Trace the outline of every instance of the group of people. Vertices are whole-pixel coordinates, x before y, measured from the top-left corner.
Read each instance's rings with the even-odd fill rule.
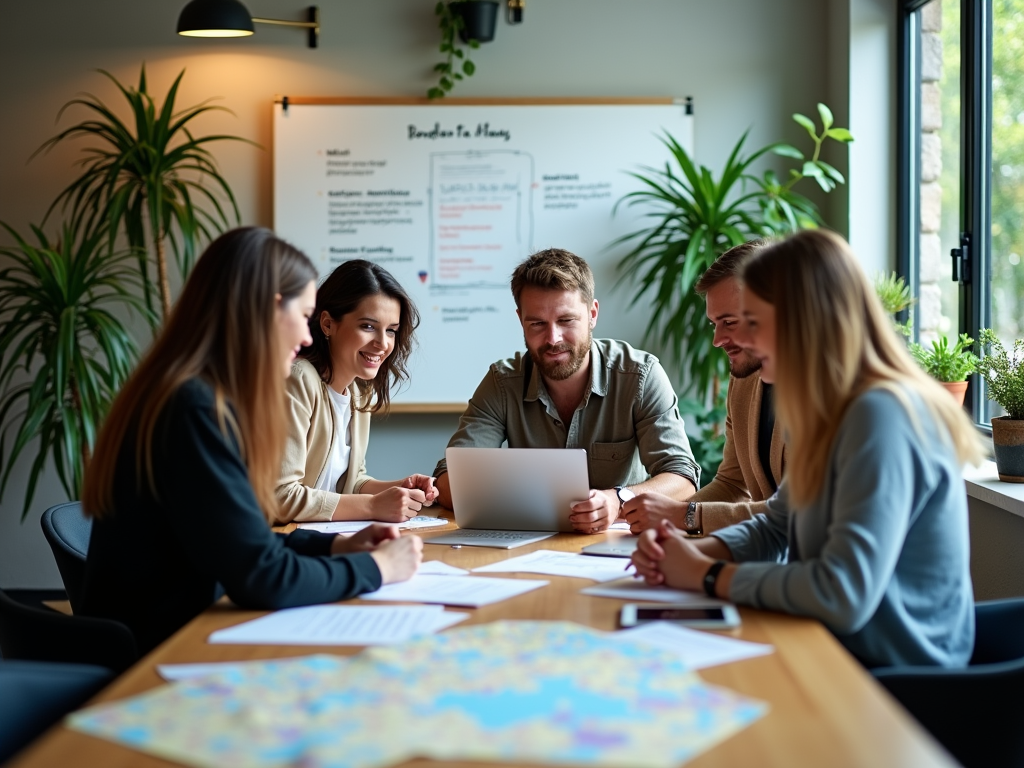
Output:
[[[600,313],[591,270],[582,258],[558,248],[535,253],[517,267],[510,281],[527,351],[492,364],[471,399],[449,446],[585,448],[592,491],[566,512],[577,532],[597,534],[622,519],[641,537],[632,564],[647,582],[700,591],[746,605],[819,618],[866,666],[898,664],[966,665],[973,647],[973,606],[962,464],[980,457],[980,443],[966,414],[908,356],[845,240],[816,229],[775,242],[752,241],[722,254],[696,285],[731,369],[724,459],[716,476],[702,489],[672,386],[658,359],[619,340],[592,337]],[[164,328],[111,408],[86,473],[82,503],[94,522],[87,562],[84,612],[126,622],[144,651],[154,647],[217,599],[222,590],[240,607],[272,609],[345,599],[415,574],[423,542],[390,526],[434,505],[452,506],[446,466],[390,482],[371,478],[365,467],[371,413],[388,407],[391,389],[405,378],[419,315],[403,287],[381,266],[360,260],[343,263],[316,289],[316,270],[307,257],[263,228],[239,228],[219,237],[200,258]],[[328,520],[379,520],[349,539],[303,529],[276,535],[270,524]]]

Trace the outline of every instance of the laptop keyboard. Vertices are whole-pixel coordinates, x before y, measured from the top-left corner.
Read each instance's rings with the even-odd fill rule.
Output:
[[[462,529],[458,533],[459,536],[468,538],[492,540],[521,540],[525,538],[532,538],[536,536],[538,532],[502,531],[493,531],[471,530]]]

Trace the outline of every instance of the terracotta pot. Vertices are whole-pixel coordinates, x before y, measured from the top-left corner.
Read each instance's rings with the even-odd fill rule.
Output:
[[[1024,483],[1024,420],[1012,419],[1004,416],[992,418],[992,425],[995,459],[999,479],[1006,482]]]
[[[965,396],[968,385],[968,380],[957,382],[939,382],[953,397],[957,401],[958,405],[963,406],[965,400]]]

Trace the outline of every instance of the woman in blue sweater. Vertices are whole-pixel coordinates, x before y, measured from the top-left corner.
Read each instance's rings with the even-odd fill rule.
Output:
[[[703,591],[741,604],[817,618],[866,666],[903,664],[965,666],[973,649],[974,622],[966,499],[961,464],[980,459],[980,441],[970,421],[945,390],[918,368],[897,336],[845,240],[825,231],[804,231],[758,253],[744,268],[742,346],[762,362],[761,379],[776,384],[776,413],[787,437],[787,475],[764,514],[695,542],[684,537],[669,523],[643,534],[633,563],[649,583]]]
[[[150,650],[214,602],[222,588],[237,606],[252,609],[273,609],[342,600],[412,576],[420,562],[422,542],[415,536],[398,537],[396,528],[377,524],[348,539],[299,529],[287,536],[274,534],[267,523],[278,513],[275,489],[286,432],[284,384],[298,349],[310,342],[308,320],[315,304],[315,267],[302,253],[260,228],[242,228],[226,233],[213,242],[198,261],[162,331],[115,402],[98,438],[85,478],[82,499],[84,511],[94,519],[86,566],[83,613],[120,620],[132,629],[142,652]]]

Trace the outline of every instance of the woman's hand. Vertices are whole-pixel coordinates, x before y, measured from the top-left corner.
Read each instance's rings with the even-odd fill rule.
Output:
[[[398,487],[390,487],[372,496],[369,502],[371,519],[387,522],[401,523],[417,515],[426,501],[426,496],[423,490]]]
[[[411,489],[418,489],[424,493],[424,506],[430,506],[438,497],[438,490],[435,485],[435,478],[433,477],[420,474],[414,474],[404,479],[400,484],[400,488]]]
[[[623,515],[630,526],[631,533],[638,534],[646,530],[657,527],[662,520],[667,520],[674,523],[679,522],[685,514],[688,502],[679,502],[663,494],[652,492],[645,492],[637,495],[623,504]]]
[[[392,525],[386,525],[375,523],[350,536],[336,536],[331,548],[331,555],[345,554],[375,550],[382,543],[401,537],[398,528]]]
[[[703,579],[714,560],[703,553],[669,521],[663,519],[657,527],[644,531],[640,536],[637,549],[632,556],[632,562],[638,574],[652,585],[664,584],[674,588],[699,592],[703,589]]]
[[[414,535],[406,535],[393,540],[383,542],[380,546],[371,553],[380,571],[382,578],[382,585],[406,580],[412,577],[416,572],[422,559],[422,539]]]

